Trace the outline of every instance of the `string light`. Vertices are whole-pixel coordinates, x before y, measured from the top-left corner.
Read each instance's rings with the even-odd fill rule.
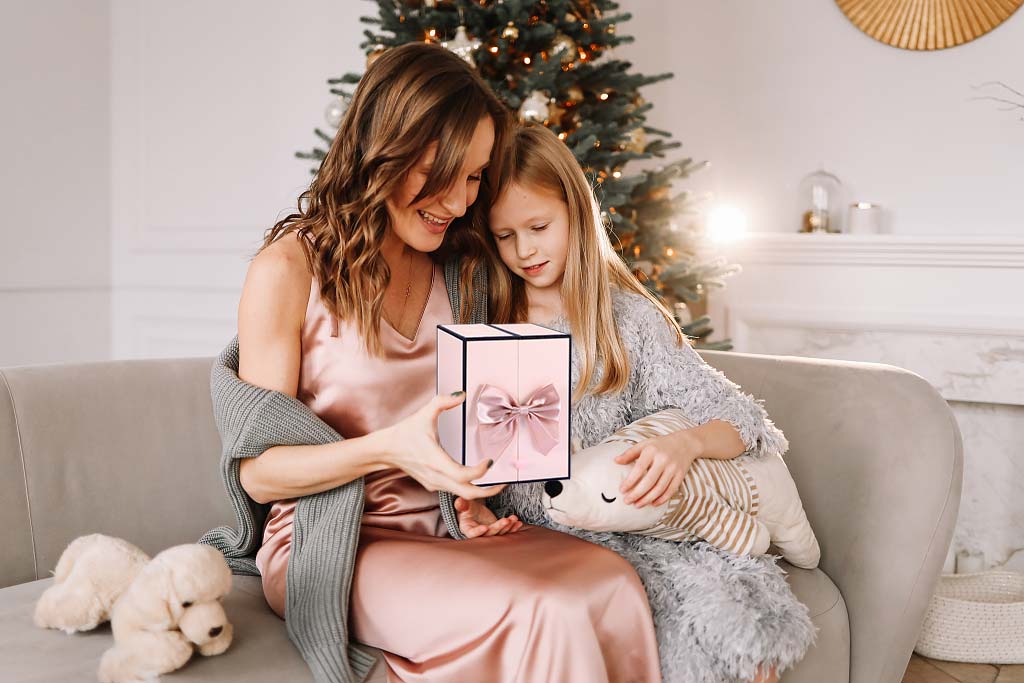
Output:
[[[428,35],[431,40],[432,39],[436,38],[437,34],[436,29],[431,28],[430,30],[429,28]]]
[[[612,174],[613,177],[617,179],[621,177],[622,174],[621,171],[614,171]]]
[[[559,139],[564,140],[567,138],[567,133],[565,132],[559,132],[558,135]]]
[[[493,46],[489,48],[489,50],[492,54],[496,54],[499,52],[499,48],[497,46]]]
[[[605,101],[609,99],[609,94],[607,93],[602,93],[598,96],[600,100]]]
[[[531,58],[528,56],[523,59],[524,64],[529,65],[531,64]]]
[[[667,247],[665,250],[665,255],[668,257],[673,257],[675,253],[673,249],[671,247]]]

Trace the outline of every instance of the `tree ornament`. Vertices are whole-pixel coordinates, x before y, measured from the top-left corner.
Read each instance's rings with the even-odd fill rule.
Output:
[[[568,36],[560,32],[557,32],[555,38],[553,45],[550,51],[552,55],[558,57],[562,64],[568,64],[574,61],[577,57],[577,52],[575,42]]]
[[[501,37],[505,39],[515,41],[519,36],[519,30],[517,26],[510,20],[502,32]]]
[[[643,153],[647,144],[647,139],[646,134],[642,127],[638,127],[629,132],[629,143],[626,145],[628,150],[638,153]]]
[[[475,38],[471,40],[467,35],[465,26],[459,25],[454,39],[450,41],[443,41],[441,45],[460,57],[472,66],[476,67],[472,54],[482,45],[481,41]]]
[[[566,102],[572,106],[580,104],[584,98],[584,93],[582,89],[579,85],[572,85],[566,90],[567,98]]]
[[[548,109],[549,98],[541,91],[537,90],[532,92],[528,98],[524,100],[519,110],[519,116],[521,121],[526,122],[543,122],[548,119],[549,114]]]
[[[431,9],[436,8],[437,4],[437,0],[423,0],[423,6]]]
[[[332,128],[337,129],[340,125],[347,108],[347,101],[341,97],[331,99],[325,110],[325,118],[328,125]]]
[[[368,69],[376,59],[380,57],[383,53],[387,51],[387,47],[384,45],[379,43],[374,46],[374,48],[367,54],[366,65]]]

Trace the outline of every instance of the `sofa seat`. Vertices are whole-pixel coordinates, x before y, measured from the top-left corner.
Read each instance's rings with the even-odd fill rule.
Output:
[[[45,579],[0,589],[0,660],[3,664],[0,680],[22,683],[94,683],[101,655],[113,642],[108,623],[92,631],[70,635],[54,630],[37,628],[31,621],[35,603],[53,580]],[[206,658],[197,655],[167,680],[184,683],[205,681],[263,683],[311,681],[308,667],[288,638],[284,623],[266,605],[259,577],[235,576],[232,591],[224,601],[225,609],[235,628],[234,640],[228,651],[218,656]],[[849,636],[845,606],[838,590],[821,570],[801,570],[780,562],[797,597],[809,608],[812,619],[819,630],[819,642],[835,642],[838,635],[847,644],[845,648],[813,648],[807,659],[822,657],[822,667],[834,656],[849,658]],[[387,683],[386,668],[380,661],[367,683]],[[803,664],[795,678],[785,676],[785,681],[821,681],[825,678],[804,678]],[[821,637],[822,631],[830,635],[826,638]]]
[[[52,584],[51,578],[0,589],[0,681],[14,683],[94,683],[102,653],[114,643],[108,623],[92,631],[68,635],[56,630],[37,628],[32,620],[35,604],[42,592]],[[284,622],[271,611],[264,598],[259,577],[235,576],[232,591],[225,599],[224,608],[235,628],[233,644],[224,654],[212,657],[194,656],[182,669],[162,679],[170,683],[194,683],[215,681],[219,683],[274,683],[312,681],[309,669],[288,638]],[[381,660],[372,672],[368,683],[386,683],[386,667]]]

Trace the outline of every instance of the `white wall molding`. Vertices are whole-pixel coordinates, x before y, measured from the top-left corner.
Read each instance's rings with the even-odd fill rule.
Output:
[[[795,233],[750,233],[736,243],[725,248],[724,252],[734,261],[746,264],[908,266],[926,268],[1024,268],[1024,238],[1012,237],[955,237],[899,235],[800,234]]]

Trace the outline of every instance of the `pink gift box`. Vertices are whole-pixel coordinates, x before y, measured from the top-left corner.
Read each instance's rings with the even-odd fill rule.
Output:
[[[496,484],[569,478],[571,404],[570,381],[571,336],[534,324],[489,325],[467,324],[463,325],[439,325],[437,329],[437,390],[440,395],[465,390],[467,397],[462,405],[441,414],[438,421],[438,433],[441,445],[456,461],[469,466],[493,458],[494,465],[476,484]]]

